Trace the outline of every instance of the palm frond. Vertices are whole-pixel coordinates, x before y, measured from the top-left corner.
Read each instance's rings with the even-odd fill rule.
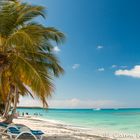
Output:
[[[48,107],[47,100],[46,102],[47,97],[51,96],[54,90],[53,79],[64,73],[64,71],[60,64],[58,59],[53,51],[54,47],[54,43],[63,43],[65,39],[65,35],[57,29],[53,27],[47,27],[33,21],[36,17],[41,16],[45,19],[45,11],[44,7],[31,5],[26,3],[22,3],[17,0],[11,0],[10,2],[6,2],[2,3],[0,10],[0,99],[2,94],[2,97],[4,102],[9,93],[11,93],[11,86],[17,88],[21,96],[29,95],[32,97],[36,96],[41,100],[44,106]],[[29,90],[31,88],[32,92]]]
[[[30,21],[34,18],[39,16],[43,16],[41,17],[45,18],[45,8],[41,6],[34,6],[26,4],[21,4],[19,8],[19,11],[18,15],[19,15],[16,21],[16,25],[21,25],[25,24],[25,23]]]
[[[50,74],[49,76],[46,70],[45,72],[45,68],[44,70],[43,68],[44,71],[38,71],[42,68],[37,68],[33,65],[31,64],[29,60],[27,60],[21,56],[15,56],[17,55],[13,56],[13,58],[15,58],[13,62],[14,64],[13,63],[13,68],[15,72],[15,74],[20,74],[21,76],[22,81],[28,86],[32,88],[31,89],[35,92],[37,93],[35,94],[42,94],[46,95],[46,97],[51,95],[51,93],[53,89],[53,85],[50,80],[51,80]]]
[[[47,40],[52,40],[57,42],[58,43],[63,43],[65,39],[65,35],[61,32],[55,28],[53,27],[49,27],[45,28],[45,34],[46,32],[45,37]]]

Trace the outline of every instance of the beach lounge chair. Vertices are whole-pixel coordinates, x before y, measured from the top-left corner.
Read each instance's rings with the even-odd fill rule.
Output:
[[[0,123],[0,132],[3,132],[8,126],[8,124],[1,122]]]
[[[12,124],[0,123],[0,132],[6,132],[9,127],[14,127],[12,126],[16,127],[15,124]]]
[[[5,128],[9,125],[6,123],[0,122],[0,127],[5,127]]]
[[[10,140],[11,139],[15,138],[15,140],[19,139],[21,137],[27,137],[28,140],[30,136],[31,139],[31,137],[35,139],[36,140],[42,140],[44,133],[42,131],[38,130],[32,130],[27,127],[21,127],[20,129],[16,127],[18,126],[10,126],[12,127],[8,127],[6,131],[8,131],[6,133],[10,136]]]

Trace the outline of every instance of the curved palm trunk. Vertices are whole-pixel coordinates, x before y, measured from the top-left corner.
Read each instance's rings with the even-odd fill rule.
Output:
[[[17,87],[15,89],[14,101],[12,114],[14,115],[16,112],[17,106],[19,95]]]
[[[12,120],[14,120],[10,118],[12,117],[13,119],[12,115],[13,114],[9,115],[10,110],[13,97],[13,92],[14,94],[15,95],[16,95],[16,89],[12,84],[10,87],[10,91],[7,97],[7,101],[5,109],[3,116],[5,119],[4,123],[5,122],[8,123],[12,123]],[[15,103],[15,98],[16,96],[14,96],[14,101]]]
[[[17,107],[17,106],[19,95],[17,87],[15,89],[14,96],[14,100],[12,113],[6,118],[5,122],[8,123],[12,123],[15,116],[16,111]]]
[[[10,109],[12,99],[11,98],[11,93],[10,91],[7,97],[6,105],[5,106],[5,110],[3,116],[5,118],[7,116]]]
[[[7,100],[7,106],[3,115],[4,120],[5,119],[4,123],[10,123],[8,124],[12,123],[12,121],[9,114],[11,106],[12,98],[11,94],[10,93],[10,98],[8,102]]]
[[[3,115],[5,107],[4,103],[1,103],[1,100],[0,103],[0,115]]]

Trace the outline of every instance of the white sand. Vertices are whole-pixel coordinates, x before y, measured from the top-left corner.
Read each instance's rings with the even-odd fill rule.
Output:
[[[16,119],[15,118],[14,123],[19,124],[23,124],[31,128],[32,129],[38,130],[42,130],[45,134],[45,136],[43,140],[112,140],[112,139],[99,136],[97,136],[90,131],[85,129],[82,129],[70,126],[71,125],[66,125],[50,121],[43,120],[32,118],[19,118],[21,119]]]
[[[42,130],[45,134],[43,140],[140,140],[140,135],[136,135],[122,133],[120,132],[116,132],[100,129],[99,128],[97,129],[95,125],[95,129],[87,129],[79,127],[77,127],[70,125],[64,124],[60,122],[52,121],[52,120],[36,118],[32,117],[33,118],[22,118],[14,119],[14,123],[17,124],[21,124],[27,126],[32,129],[35,130]],[[3,138],[0,138],[0,140],[7,140],[3,135]]]

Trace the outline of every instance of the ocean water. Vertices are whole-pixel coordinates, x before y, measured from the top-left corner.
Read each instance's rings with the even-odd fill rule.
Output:
[[[99,110],[89,109],[51,109],[45,110],[47,109],[27,108],[20,108],[17,110],[21,113],[23,112],[27,112],[31,115],[34,115],[34,113],[37,113],[41,115],[40,117],[44,119],[47,119],[54,120],[62,122],[79,127],[79,126],[85,128],[89,128],[91,129],[96,127],[97,128],[102,128],[106,130],[110,130],[120,132],[136,134],[140,133],[140,109],[103,109]]]

